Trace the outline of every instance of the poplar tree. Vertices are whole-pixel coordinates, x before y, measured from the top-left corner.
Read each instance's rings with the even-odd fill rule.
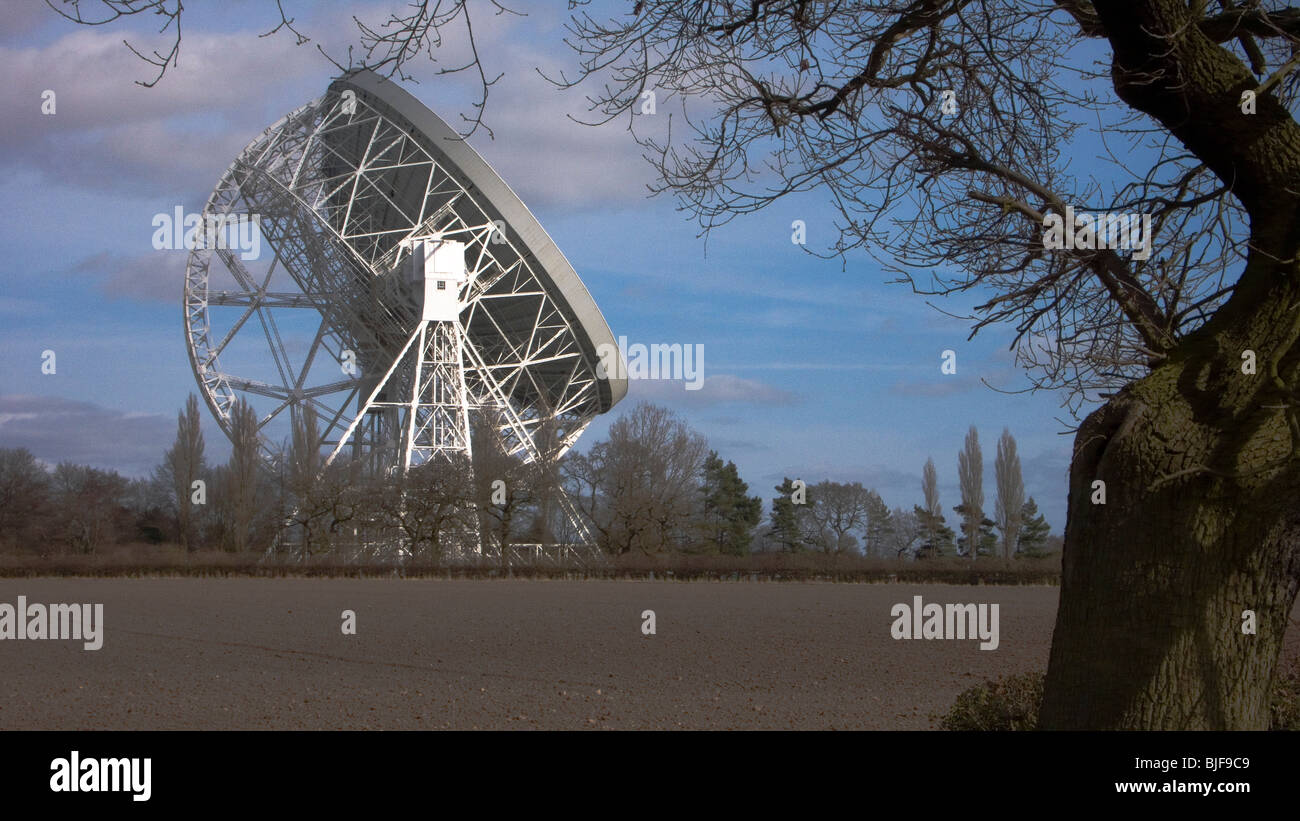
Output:
[[[173,445],[164,453],[164,464],[171,477],[177,505],[178,538],[182,547],[188,551],[195,549],[196,504],[194,500],[194,482],[200,478],[204,471],[204,438],[201,430],[198,401],[194,394],[189,394],[184,410],[178,413],[177,435]]]
[[[242,399],[237,399],[231,410],[231,427],[230,434],[232,449],[228,464],[229,502],[231,534],[230,543],[233,551],[242,552],[248,548],[250,532],[256,511],[261,464],[260,446],[257,415],[251,406]]]
[[[983,467],[982,453],[976,428],[971,426],[966,436],[963,450],[958,453],[958,472],[961,504],[954,508],[960,515],[968,553],[972,560],[977,558],[981,524],[984,520]]]
[[[997,488],[994,517],[1001,536],[1003,558],[1010,559],[1016,555],[1016,546],[1021,526],[1021,512],[1025,502],[1021,465],[1014,437],[1005,428],[998,443],[995,465],[995,477]]]

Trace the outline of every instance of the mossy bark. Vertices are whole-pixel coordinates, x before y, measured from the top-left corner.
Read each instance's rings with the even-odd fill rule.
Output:
[[[1294,467],[1268,469],[1270,461],[1289,461],[1290,437],[1281,412],[1252,405],[1253,391],[1230,391],[1222,382],[1250,383],[1263,377],[1244,375],[1227,354],[1207,353],[1202,359],[1165,366],[1089,417],[1079,431],[1071,478],[1061,598],[1051,655],[1041,724],[1052,728],[1267,729],[1268,695],[1300,577],[1300,492]],[[1106,504],[1094,504],[1093,481],[1106,482]],[[1254,635],[1242,631],[1244,611],[1254,611],[1257,623]],[[1221,381],[1204,378],[1218,370]]]

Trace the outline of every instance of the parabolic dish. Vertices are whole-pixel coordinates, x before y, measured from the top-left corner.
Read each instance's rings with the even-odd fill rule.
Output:
[[[402,351],[419,321],[419,301],[399,273],[412,238],[433,235],[464,244],[469,280],[460,296],[459,324],[464,344],[463,381],[470,409],[489,409],[510,453],[536,457],[535,434],[547,424],[566,450],[596,415],[608,411],[627,394],[626,377],[599,369],[601,351],[615,349],[616,341],[585,285],[530,211],[481,156],[440,118],[396,84],[364,70],[334,81],[324,96],[292,112],[253,140],[223,175],[204,210],[205,221],[256,217],[262,251],[257,260],[210,241],[190,253],[185,292],[185,325],[191,360],[205,399],[228,433],[232,403],[240,396],[255,406],[269,452],[286,439],[287,421],[311,406],[320,421],[325,451],[349,445],[381,465],[394,463],[398,425],[369,408],[378,421],[364,426],[358,417],[375,391],[395,398],[422,390],[415,373],[403,375]]]

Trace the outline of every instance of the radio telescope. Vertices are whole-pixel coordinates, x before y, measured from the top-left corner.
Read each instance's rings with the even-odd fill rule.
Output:
[[[456,453],[471,454],[470,424],[476,417],[497,430],[504,451],[528,461],[542,458],[541,434],[552,458],[568,450],[596,415],[606,412],[627,393],[622,369],[599,367],[603,351],[618,350],[610,329],[575,271],[527,208],[484,159],[435,114],[394,83],[365,70],[335,80],[324,95],[290,113],[249,143],[220,179],[201,216],[210,233],[189,255],[184,295],[184,321],[190,360],[202,395],[223,430],[230,434],[232,405],[242,397],[258,414],[263,449],[268,458],[308,407],[319,418],[322,462],[353,459],[371,476],[399,471]],[[243,222],[259,230],[260,256],[212,239],[211,227]],[[560,503],[585,537],[568,499]]]

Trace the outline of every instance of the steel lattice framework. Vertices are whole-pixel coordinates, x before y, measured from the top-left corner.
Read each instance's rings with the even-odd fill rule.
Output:
[[[322,454],[331,460],[344,452],[375,474],[420,463],[445,450],[469,450],[468,413],[482,413],[499,432],[505,452],[530,460],[542,457],[537,438],[544,428],[554,456],[568,450],[590,422],[625,396],[627,382],[598,368],[602,346],[615,346],[613,335],[577,275],[536,220],[486,162],[441,120],[398,86],[367,71],[335,81],[325,95],[285,116],[251,142],[222,176],[204,210],[207,223],[257,217],[264,250],[254,264],[240,250],[203,242],[189,254],[183,315],[191,362],[202,392],[215,417],[228,434],[234,401],[241,396],[256,407],[268,457],[276,452],[273,432],[311,407],[321,422]],[[403,263],[419,241],[454,244],[464,250],[464,280],[456,285],[457,308],[447,322],[431,322],[421,314],[420,285],[413,286]]]

